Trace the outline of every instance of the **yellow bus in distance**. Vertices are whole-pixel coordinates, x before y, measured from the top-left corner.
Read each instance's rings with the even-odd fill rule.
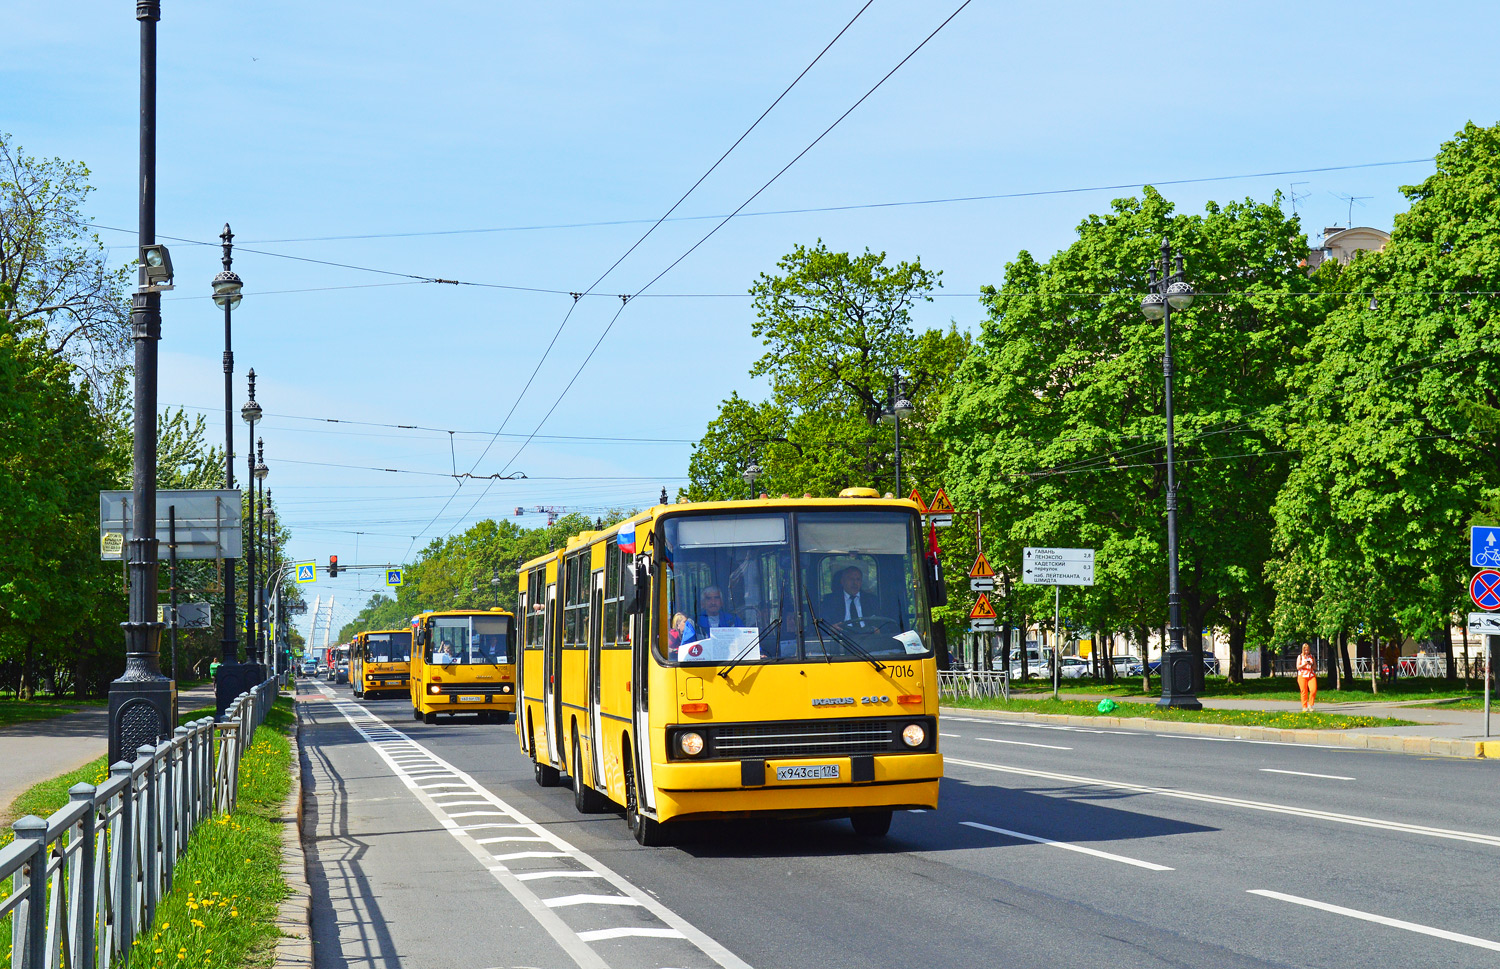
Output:
[[[395,696],[408,693],[412,636],[411,629],[363,631],[355,636],[351,652],[351,682],[354,695],[359,698],[370,698],[378,696]]]
[[[512,649],[513,614],[500,609],[424,612],[412,620],[414,638],[410,664],[410,692],[414,719],[432,724],[439,714],[477,714],[479,722],[508,723],[516,705],[515,665]]]
[[[588,814],[618,804],[638,842],[667,844],[684,820],[746,817],[795,818],[848,817],[859,836],[884,836],[896,810],[935,808],[944,765],[938,747],[938,693],[931,610],[946,598],[915,504],[854,488],[837,498],[770,499],[660,505],[601,531],[585,532],[519,568],[521,630],[519,741],[543,787],[569,776],[577,809]]]

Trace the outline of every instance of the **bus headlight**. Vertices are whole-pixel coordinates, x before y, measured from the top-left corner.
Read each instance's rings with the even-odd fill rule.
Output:
[[[901,735],[903,741],[908,747],[915,748],[921,747],[924,743],[926,738],[926,733],[924,728],[920,724],[914,723],[910,723],[903,730]]]
[[[509,684],[501,685],[501,692],[508,695],[511,691],[511,687]]]
[[[441,692],[441,688],[438,684],[433,684],[429,686],[429,694],[437,695]]]
[[[690,757],[698,756],[704,750],[704,740],[701,734],[691,731],[679,733],[677,740],[679,747],[683,754]]]

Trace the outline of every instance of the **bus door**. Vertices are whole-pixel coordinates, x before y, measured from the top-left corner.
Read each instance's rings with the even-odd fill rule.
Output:
[[[635,766],[635,775],[639,780],[638,803],[651,811],[655,810],[655,793],[651,748],[650,718],[651,626],[652,606],[654,602],[653,586],[649,582],[635,589],[635,594],[643,607],[638,613],[622,618],[631,623],[631,637],[632,661],[634,740],[632,750]]]
[[[594,788],[602,790],[604,785],[603,754],[604,736],[600,711],[601,697],[601,663],[604,571],[600,569],[592,573],[590,617],[588,635],[588,694],[589,718],[593,740],[592,746],[594,757]]]
[[[562,762],[562,746],[559,735],[561,722],[561,693],[559,679],[562,667],[560,652],[561,624],[559,620],[556,582],[546,586],[545,631],[543,647],[543,687],[544,721],[547,744],[548,764],[556,765]]]

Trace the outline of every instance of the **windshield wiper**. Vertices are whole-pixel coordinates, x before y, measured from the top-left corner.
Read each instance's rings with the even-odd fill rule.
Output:
[[[815,615],[813,619],[815,624],[827,628],[831,636],[860,658],[872,664],[877,671],[883,672],[887,667],[861,646],[850,636],[822,618]]]
[[[816,614],[813,610],[809,589],[804,585],[803,589],[804,595],[804,600],[807,610],[808,615],[814,619],[813,627],[818,636],[820,648],[825,658],[825,664],[832,661],[822,637],[822,631],[818,624],[818,619]]]
[[[757,650],[761,642],[773,629],[778,629],[783,619],[779,618],[769,625],[737,656],[717,674],[727,679],[729,672],[747,658],[752,651]]]

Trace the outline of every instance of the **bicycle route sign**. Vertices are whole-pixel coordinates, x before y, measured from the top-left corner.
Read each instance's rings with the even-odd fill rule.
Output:
[[[1470,528],[1470,566],[1474,568],[1500,568],[1500,527],[1492,526],[1476,526]]]
[[[1475,574],[1470,584],[1471,599],[1479,608],[1489,611],[1500,610],[1500,572],[1493,569],[1483,569]]]

